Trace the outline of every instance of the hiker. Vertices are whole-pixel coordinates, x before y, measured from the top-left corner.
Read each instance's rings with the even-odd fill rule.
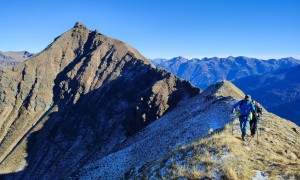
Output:
[[[255,112],[255,108],[254,105],[251,100],[251,96],[250,95],[246,95],[244,99],[239,101],[232,107],[232,111],[230,112],[234,113],[237,108],[239,109],[238,113],[237,113],[239,117],[241,132],[242,130],[242,140],[245,141],[245,139],[247,128],[251,119],[252,114]]]
[[[250,127],[251,133],[251,137],[254,137],[257,129],[257,125],[259,120],[260,120],[260,118],[262,115],[263,114],[262,107],[257,101],[253,100],[252,99],[252,103],[253,103],[255,108],[255,112],[254,112],[251,120],[250,121]]]

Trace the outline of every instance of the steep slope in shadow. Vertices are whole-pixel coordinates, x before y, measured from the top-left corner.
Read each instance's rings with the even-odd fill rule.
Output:
[[[139,132],[134,136],[128,139],[118,146],[113,149],[110,155],[100,158],[93,158],[96,160],[85,166],[71,176],[74,178],[84,178],[84,177],[100,179],[113,179],[124,178],[125,172],[129,170],[131,166],[139,167],[152,160],[167,153],[169,149],[186,144],[186,143],[207,135],[212,128],[214,130],[222,127],[227,123],[233,120],[229,113],[234,100],[229,95],[229,93],[236,98],[243,98],[244,94],[228,81],[223,81],[212,86],[199,95],[180,103],[177,107]]]
[[[125,139],[133,135],[139,130],[154,121],[168,111],[176,106],[178,102],[196,95],[201,91],[189,83],[178,78],[164,70],[156,68],[134,49],[123,42],[109,38],[95,31],[90,31],[82,24],[76,23],[74,27],[59,37],[42,52],[33,58],[10,69],[4,70],[0,77],[1,83],[0,89],[1,95],[0,118],[4,120],[1,125],[0,139],[1,147],[0,165],[2,174],[16,172],[16,173],[7,175],[6,178],[30,178],[37,179],[64,178],[90,160],[95,153],[99,157],[109,154],[112,148]]]

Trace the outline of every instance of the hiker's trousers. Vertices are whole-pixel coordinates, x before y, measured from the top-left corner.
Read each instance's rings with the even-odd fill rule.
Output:
[[[247,129],[249,125],[250,120],[250,116],[239,116],[240,126],[242,133],[242,138],[244,138],[246,134]]]
[[[253,116],[253,118],[254,119],[250,120],[250,125],[251,135],[255,135],[257,129],[257,125],[260,118],[259,116],[257,117]]]

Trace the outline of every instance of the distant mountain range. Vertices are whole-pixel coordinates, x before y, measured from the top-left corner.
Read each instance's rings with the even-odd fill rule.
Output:
[[[243,78],[233,81],[234,84],[240,88],[245,92],[252,95],[255,99],[265,106],[270,111],[280,116],[291,120],[300,126],[300,65],[285,69],[280,69],[276,71],[267,73],[262,75],[257,75]]]
[[[300,101],[299,94],[300,84],[299,80],[300,74],[299,70],[300,60],[292,58],[288,58],[264,60],[253,58],[244,57],[240,56],[240,57],[217,58],[217,57],[212,58],[194,59],[189,60],[183,57],[176,57],[169,60],[159,59],[154,62],[162,62],[156,65],[166,69],[178,76],[189,81],[196,86],[203,89],[207,88],[211,84],[224,79],[232,81],[245,92],[252,95],[266,107],[266,109],[285,118],[289,119],[300,125],[300,113],[299,109]]]
[[[27,51],[8,51],[4,52],[0,51],[0,68],[2,67],[6,67],[13,66],[33,56],[34,54]]]
[[[161,58],[158,58],[154,59],[149,59],[156,67],[157,65],[162,63],[168,60],[168,59]]]
[[[215,57],[211,58],[196,59],[196,58],[190,60],[183,57],[177,57],[167,60],[160,59],[156,59],[153,63],[159,66],[168,70],[172,73],[180,77],[189,81],[196,86],[202,89],[206,89],[210,85],[221,80],[227,80],[232,81],[237,79],[254,75],[264,74],[265,73],[274,71],[278,69],[288,68],[300,64],[300,60],[292,58],[284,58],[276,60],[274,59],[266,60],[262,60],[254,58],[244,57],[230,57],[224,58],[219,58]],[[162,62],[158,64],[157,62]]]

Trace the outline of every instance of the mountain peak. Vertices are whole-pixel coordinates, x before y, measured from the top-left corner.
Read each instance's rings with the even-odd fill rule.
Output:
[[[34,173],[30,178],[53,177],[66,177],[75,171],[79,167],[83,157],[87,157],[86,162],[91,159],[105,156],[111,152],[111,148],[121,144],[125,140],[153,122],[170,110],[176,107],[179,102],[198,94],[199,90],[186,81],[181,80],[163,69],[154,68],[147,59],[131,46],[123,42],[89,30],[82,24],[77,22],[74,27],[57,38],[44,50],[29,60],[0,72],[0,126],[1,130],[0,137],[1,146],[0,151],[0,174],[14,172],[23,169],[19,173],[8,175],[15,176]],[[45,152],[43,148],[38,148],[39,152],[34,155],[35,146],[46,147],[49,151],[58,153],[48,153],[44,156]],[[35,167],[33,161],[41,161],[46,165]],[[56,161],[60,159],[67,159],[72,156],[72,161]],[[31,133],[35,128],[39,128],[38,133]],[[39,139],[43,141],[33,143],[33,139]],[[13,164],[13,159],[17,159],[18,163]],[[12,110],[22,108],[22,112]],[[38,172],[44,173],[47,167],[47,174],[39,174]],[[42,126],[42,122],[51,126]],[[27,153],[27,158],[20,155]],[[49,142],[44,140],[45,137],[49,138]],[[58,151],[57,146],[62,147]],[[84,156],[76,156],[80,153]],[[44,161],[40,158],[48,159]],[[65,172],[70,172],[67,176]]]
[[[244,93],[242,91],[229,81],[225,80],[224,80],[222,81],[221,81],[212,85],[206,89],[203,93],[203,95],[208,95],[221,96],[226,97],[230,96],[236,99],[241,99],[244,97]]]
[[[83,24],[80,22],[76,22],[74,26],[74,28],[80,28],[87,29],[87,27]]]

